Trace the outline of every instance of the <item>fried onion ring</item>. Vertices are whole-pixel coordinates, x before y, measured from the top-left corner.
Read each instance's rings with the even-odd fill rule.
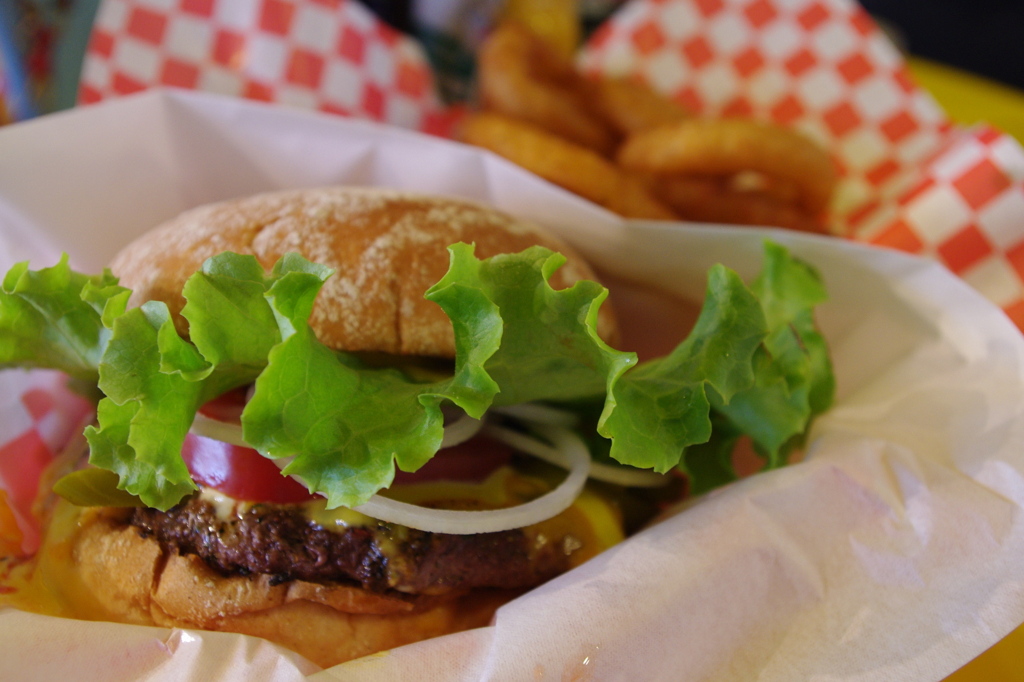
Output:
[[[618,77],[592,78],[589,97],[595,110],[618,132],[624,136],[636,132],[690,118],[689,112],[679,104],[657,92],[646,84],[633,79]]]
[[[558,53],[542,39],[517,23],[505,22],[495,29],[481,47],[477,64],[479,94],[483,108],[534,124],[552,133],[607,155],[611,153],[617,141],[616,135],[600,116],[589,111],[587,101],[588,82],[576,70],[572,62]]]
[[[763,194],[783,203],[795,203],[799,200],[800,188],[791,180],[770,176],[754,171],[745,171],[720,179],[728,188],[741,192],[754,192]]]
[[[520,166],[553,183],[625,217],[645,219],[676,220],[677,216],[667,207],[653,197],[641,181],[624,173],[612,163],[590,149],[570,142],[530,124],[494,113],[484,112],[468,116],[462,123],[460,137],[465,142],[488,149]]]
[[[679,175],[675,176],[651,176],[646,181],[653,194],[669,206],[683,219],[688,221],[778,227],[808,232],[825,232],[821,222],[801,209],[798,205],[781,199],[768,190],[736,188],[729,179],[694,176]]]
[[[690,119],[632,134],[619,149],[618,161],[625,169],[662,175],[672,174],[725,176],[751,170],[792,183],[798,188],[800,206],[810,215],[819,215],[828,205],[837,181],[836,169],[829,155],[808,138],[796,131],[776,125],[744,119]]]

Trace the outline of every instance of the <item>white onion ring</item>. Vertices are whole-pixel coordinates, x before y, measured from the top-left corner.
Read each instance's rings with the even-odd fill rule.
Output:
[[[650,488],[658,488],[669,484],[673,479],[672,474],[660,474],[654,471],[650,470],[593,462],[591,468],[590,478],[625,487]]]
[[[483,421],[472,417],[463,412],[454,421],[444,424],[444,432],[440,448],[442,449],[454,446],[462,443],[470,439],[478,433],[483,425]]]
[[[372,496],[369,501],[352,509],[376,519],[430,532],[464,535],[509,530],[535,524],[555,516],[571,506],[581,491],[588,477],[591,461],[588,449],[579,436],[567,429],[544,425],[536,427],[554,446],[538,441],[527,435],[519,434],[518,442],[526,446],[518,448],[530,453],[543,450],[546,460],[555,460],[569,472],[565,479],[551,491],[527,503],[503,509],[470,511],[434,509],[397,501],[378,495]],[[197,414],[191,430],[198,435],[245,447],[252,447],[243,440],[241,425],[222,422]],[[444,445],[449,446],[471,437],[481,429],[482,421],[466,417],[446,426],[445,440],[455,441]],[[281,468],[287,466],[294,457],[272,459]],[[300,476],[291,477],[305,485]],[[449,428],[454,435],[448,438]],[[507,431],[494,426],[494,430]]]
[[[656,488],[664,486],[671,482],[672,476],[644,469],[593,462],[591,466],[590,478],[626,487]],[[548,406],[534,403],[527,403],[514,406],[498,408],[494,412],[522,420],[529,425],[546,424],[570,427],[575,425],[578,420],[572,413]],[[507,444],[562,468],[567,468],[563,462],[548,456],[548,451],[536,440],[527,438],[520,432],[489,425],[484,430],[499,440],[503,440]]]
[[[533,456],[564,469],[571,469],[572,463],[560,449],[537,439],[528,433],[489,423],[483,430],[485,434],[510,446],[516,450]],[[562,431],[560,427],[555,426],[533,425],[536,429],[546,436],[549,431]],[[589,452],[584,445],[586,451],[589,459]],[[577,438],[576,434],[572,434]]]
[[[252,448],[252,446],[245,442],[241,425],[229,422],[224,422],[213,419],[197,412],[193,421],[190,431],[197,435],[241,447]]]
[[[647,470],[623,467],[593,462],[590,469],[590,478],[613,484],[629,487],[655,488],[666,485],[672,480],[672,476]],[[568,412],[535,403],[499,408],[495,412],[540,425],[567,427],[577,420],[575,416]],[[557,450],[518,432],[488,424],[486,431],[498,439],[522,451],[566,469],[570,468],[567,462],[557,455]],[[253,447],[243,440],[241,425],[218,421],[197,413],[191,431],[199,435],[242,447]],[[485,423],[462,412],[455,420],[445,425],[441,449],[464,443],[481,431]],[[272,460],[282,469],[292,461],[292,457]],[[292,476],[300,483],[305,484],[298,476]]]
[[[502,509],[471,511],[432,509],[406,503],[375,495],[365,504],[355,507],[354,510],[380,520],[430,532],[463,535],[503,531],[532,525],[553,517],[570,507],[581,491],[588,476],[591,462],[589,452],[581,439],[574,432],[556,427],[538,427],[543,435],[553,443],[554,447],[525,436],[541,448],[548,450],[550,455],[560,459],[568,466],[569,474],[556,488],[538,498],[524,504]]]
[[[670,476],[652,471],[591,462],[589,477],[593,479],[629,487],[660,487],[668,484],[671,480]],[[537,440],[522,432],[490,424],[483,429],[485,433],[519,450],[562,468],[569,468],[568,463],[560,451]]]

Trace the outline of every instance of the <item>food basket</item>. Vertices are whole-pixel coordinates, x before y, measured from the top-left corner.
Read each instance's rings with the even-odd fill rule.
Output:
[[[704,114],[767,117],[800,127],[837,151],[844,173],[832,237],[747,228],[625,221],[485,153],[442,139],[459,113],[439,99],[425,54],[416,42],[384,26],[356,2],[272,1],[253,3],[105,0],[99,6],[81,82],[81,108],[0,130],[0,204],[4,265],[23,259],[49,264],[65,249],[78,269],[97,270],[132,236],[190,206],[263,190],[329,184],[382,185],[471,198],[544,223],[570,240],[602,270],[695,297],[709,265],[722,261],[749,277],[756,272],[762,238],[778,240],[821,269],[832,296],[820,317],[836,358],[838,405],[815,426],[805,462],[728,487],[502,609],[493,626],[408,647],[320,672],[296,657],[243,637],[49,619],[16,611],[0,611],[0,649],[14,679],[66,675],[81,679],[396,679],[616,679],[625,671],[641,679],[942,679],[1024,621],[1021,507],[1022,378],[1022,268],[1024,154],[1014,140],[990,128],[957,129],[909,78],[899,55],[855,4],[839,1],[628,2],[591,37],[578,58],[585,70],[639,75]],[[4,451],[46,462],[83,417],[82,403],[66,399],[55,376],[5,374]],[[34,545],[31,509],[20,506],[25,550]]]

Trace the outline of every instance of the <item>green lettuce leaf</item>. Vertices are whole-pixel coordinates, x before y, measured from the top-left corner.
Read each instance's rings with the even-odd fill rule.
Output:
[[[670,354],[637,367],[612,386],[598,429],[601,434],[612,439],[611,457],[625,464],[665,472],[679,465],[685,448],[707,441],[711,435],[709,388],[718,395],[729,397],[753,384],[755,380],[752,358],[765,336],[766,324],[758,301],[735,273],[716,265],[709,273],[705,302],[694,328],[685,340]]]
[[[452,319],[456,350],[454,375],[439,379],[366,364],[357,356],[333,351],[319,342],[307,323],[314,300],[331,271],[293,254],[283,257],[268,275],[254,258],[227,253],[208,260],[183,288],[189,336],[182,339],[165,304],[154,302],[126,311],[127,293],[109,273],[94,279],[72,272],[63,258],[56,267],[32,273],[23,263],[6,275],[0,295],[0,364],[54,367],[81,379],[93,377],[106,397],[98,405],[98,425],[88,430],[92,464],[117,474],[117,488],[153,507],[167,509],[195,488],[179,452],[199,405],[234,387],[255,383],[255,391],[242,416],[244,438],[267,457],[288,459],[284,469],[327,497],[329,506],[357,506],[393,480],[395,467],[414,472],[438,451],[443,432],[442,405],[453,404],[477,418],[491,407],[533,401],[557,403],[592,414],[612,458],[624,464],[665,471],[677,466],[686,471],[696,492],[731,481],[730,448],[743,433],[750,436],[771,467],[781,465],[815,416],[830,404],[834,387],[825,341],[813,325],[813,308],[825,298],[818,274],[777,245],[766,244],[764,273],[748,288],[733,271],[717,265],[709,273],[705,304],[692,333],[669,356],[636,366],[636,355],[611,348],[597,335],[597,316],[607,290],[592,281],[555,291],[549,280],[565,258],[541,247],[481,260],[469,245],[452,245],[449,273],[427,293]]]
[[[189,336],[197,351],[208,364],[223,370],[229,366],[254,376],[265,366],[270,349],[281,340],[276,319],[264,296],[271,284],[293,272],[307,273],[324,280],[330,273],[328,269],[286,256],[277,263],[268,281],[262,266],[253,257],[240,257],[230,252],[209,258],[198,273],[188,279],[183,289],[186,302],[181,315],[189,321]]]
[[[98,378],[98,365],[111,335],[105,323],[124,312],[130,291],[117,285],[117,280],[107,270],[100,276],[91,277],[72,271],[65,253],[55,266],[37,271],[29,271],[27,263],[18,263],[4,277],[0,293],[0,367],[16,367],[57,369],[79,380],[95,383]]]
[[[450,247],[451,265],[445,277],[427,292],[427,298],[439,303],[452,320],[473,317],[472,306],[465,303],[468,299],[488,299],[500,314],[501,345],[486,362],[485,371],[500,388],[493,401],[498,405],[513,405],[538,400],[569,401],[603,394],[611,382],[636,363],[636,355],[611,349],[599,336],[596,329],[598,311],[608,291],[594,281],[579,281],[568,289],[556,290],[550,286],[550,277],[565,261],[564,256],[541,247],[532,247],[518,254],[499,255],[482,261],[477,260],[470,245],[457,244]],[[475,340],[463,330],[456,329],[456,338],[460,348],[471,344]]]
[[[760,302],[768,326],[766,338],[754,357],[755,381],[750,387],[731,396],[720,393],[714,398],[714,406],[733,426],[736,431],[751,437],[758,451],[767,458],[766,468],[775,468],[786,463],[788,453],[796,446],[811,420],[831,404],[835,387],[827,345],[814,323],[813,308],[827,299],[827,293],[819,275],[805,263],[795,259],[779,245],[769,242],[765,246],[764,266],[761,274],[752,285],[752,291]]]
[[[453,378],[421,384],[394,370],[366,367],[350,356],[329,351],[317,341],[306,323],[320,283],[309,280],[307,288],[272,289],[267,295],[281,323],[282,343],[271,351],[269,365],[256,381],[256,389],[242,416],[245,439],[270,457],[294,458],[283,470],[301,478],[309,488],[327,495],[329,507],[359,505],[393,480],[395,465],[413,472],[437,453],[443,433],[442,402],[448,400],[477,418],[492,404],[516,403],[539,399],[575,399],[603,393],[610,376],[617,376],[635,361],[635,355],[612,350],[596,334],[597,310],[608,292],[591,281],[558,292],[549,285],[550,276],[565,259],[539,246],[518,254],[478,260],[468,244],[452,245],[448,274],[426,294],[453,319],[457,353]]]
[[[268,365],[256,380],[254,392],[242,415],[244,439],[270,458],[294,458],[283,471],[300,477],[310,489],[326,494],[330,506],[359,504],[392,480],[396,456],[409,468],[416,468],[435,453],[442,437],[443,422],[439,407],[440,397],[427,395],[420,400],[422,389],[396,370],[367,368],[353,356],[334,352],[316,339],[307,321],[322,280],[312,275],[281,280],[266,294],[278,322],[282,340],[270,351]]]
[[[141,498],[149,506],[166,509],[196,488],[181,456],[181,448],[203,396],[201,381],[192,380],[188,373],[197,356],[185,350],[190,345],[176,334],[169,310],[162,302],[151,301],[122,315],[114,321],[113,335],[99,367],[99,387],[107,397],[101,401],[98,410],[98,427],[89,427],[85,433],[90,446],[90,463],[119,474],[122,489]],[[187,364],[181,368],[173,363],[182,358]],[[168,353],[161,348],[172,338]]]
[[[105,469],[91,467],[74,471],[62,477],[54,484],[53,491],[76,506],[136,507],[145,506],[141,499],[119,488],[120,478],[116,473]]]
[[[140,498],[146,505],[166,510],[196,488],[182,458],[181,449],[196,412],[203,403],[235,387],[252,383],[266,365],[269,351],[280,341],[276,317],[265,296],[270,289],[294,278],[311,277],[320,282],[330,274],[329,270],[292,257],[282,258],[268,277],[254,257],[227,253],[211,258],[183,287],[187,302],[181,314],[189,321],[190,341],[180,337],[165,303],[152,301],[114,318],[111,335],[99,365],[99,387],[106,396],[98,407],[98,426],[87,429],[91,464],[119,474],[119,488]]]

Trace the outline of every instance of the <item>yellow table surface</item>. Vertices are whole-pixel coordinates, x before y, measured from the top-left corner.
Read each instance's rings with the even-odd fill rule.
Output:
[[[909,65],[915,80],[924,88],[930,92],[955,122],[965,125],[970,125],[983,122],[1012,135],[1024,144],[1024,91],[953,68],[934,62],[917,58],[910,58]]]
[[[910,58],[910,68],[917,82],[931,93],[954,121],[963,125],[987,123],[1024,143],[1024,92],[972,74],[922,59]],[[1024,682],[1024,626],[1021,626],[997,644],[948,678],[946,682]]]

